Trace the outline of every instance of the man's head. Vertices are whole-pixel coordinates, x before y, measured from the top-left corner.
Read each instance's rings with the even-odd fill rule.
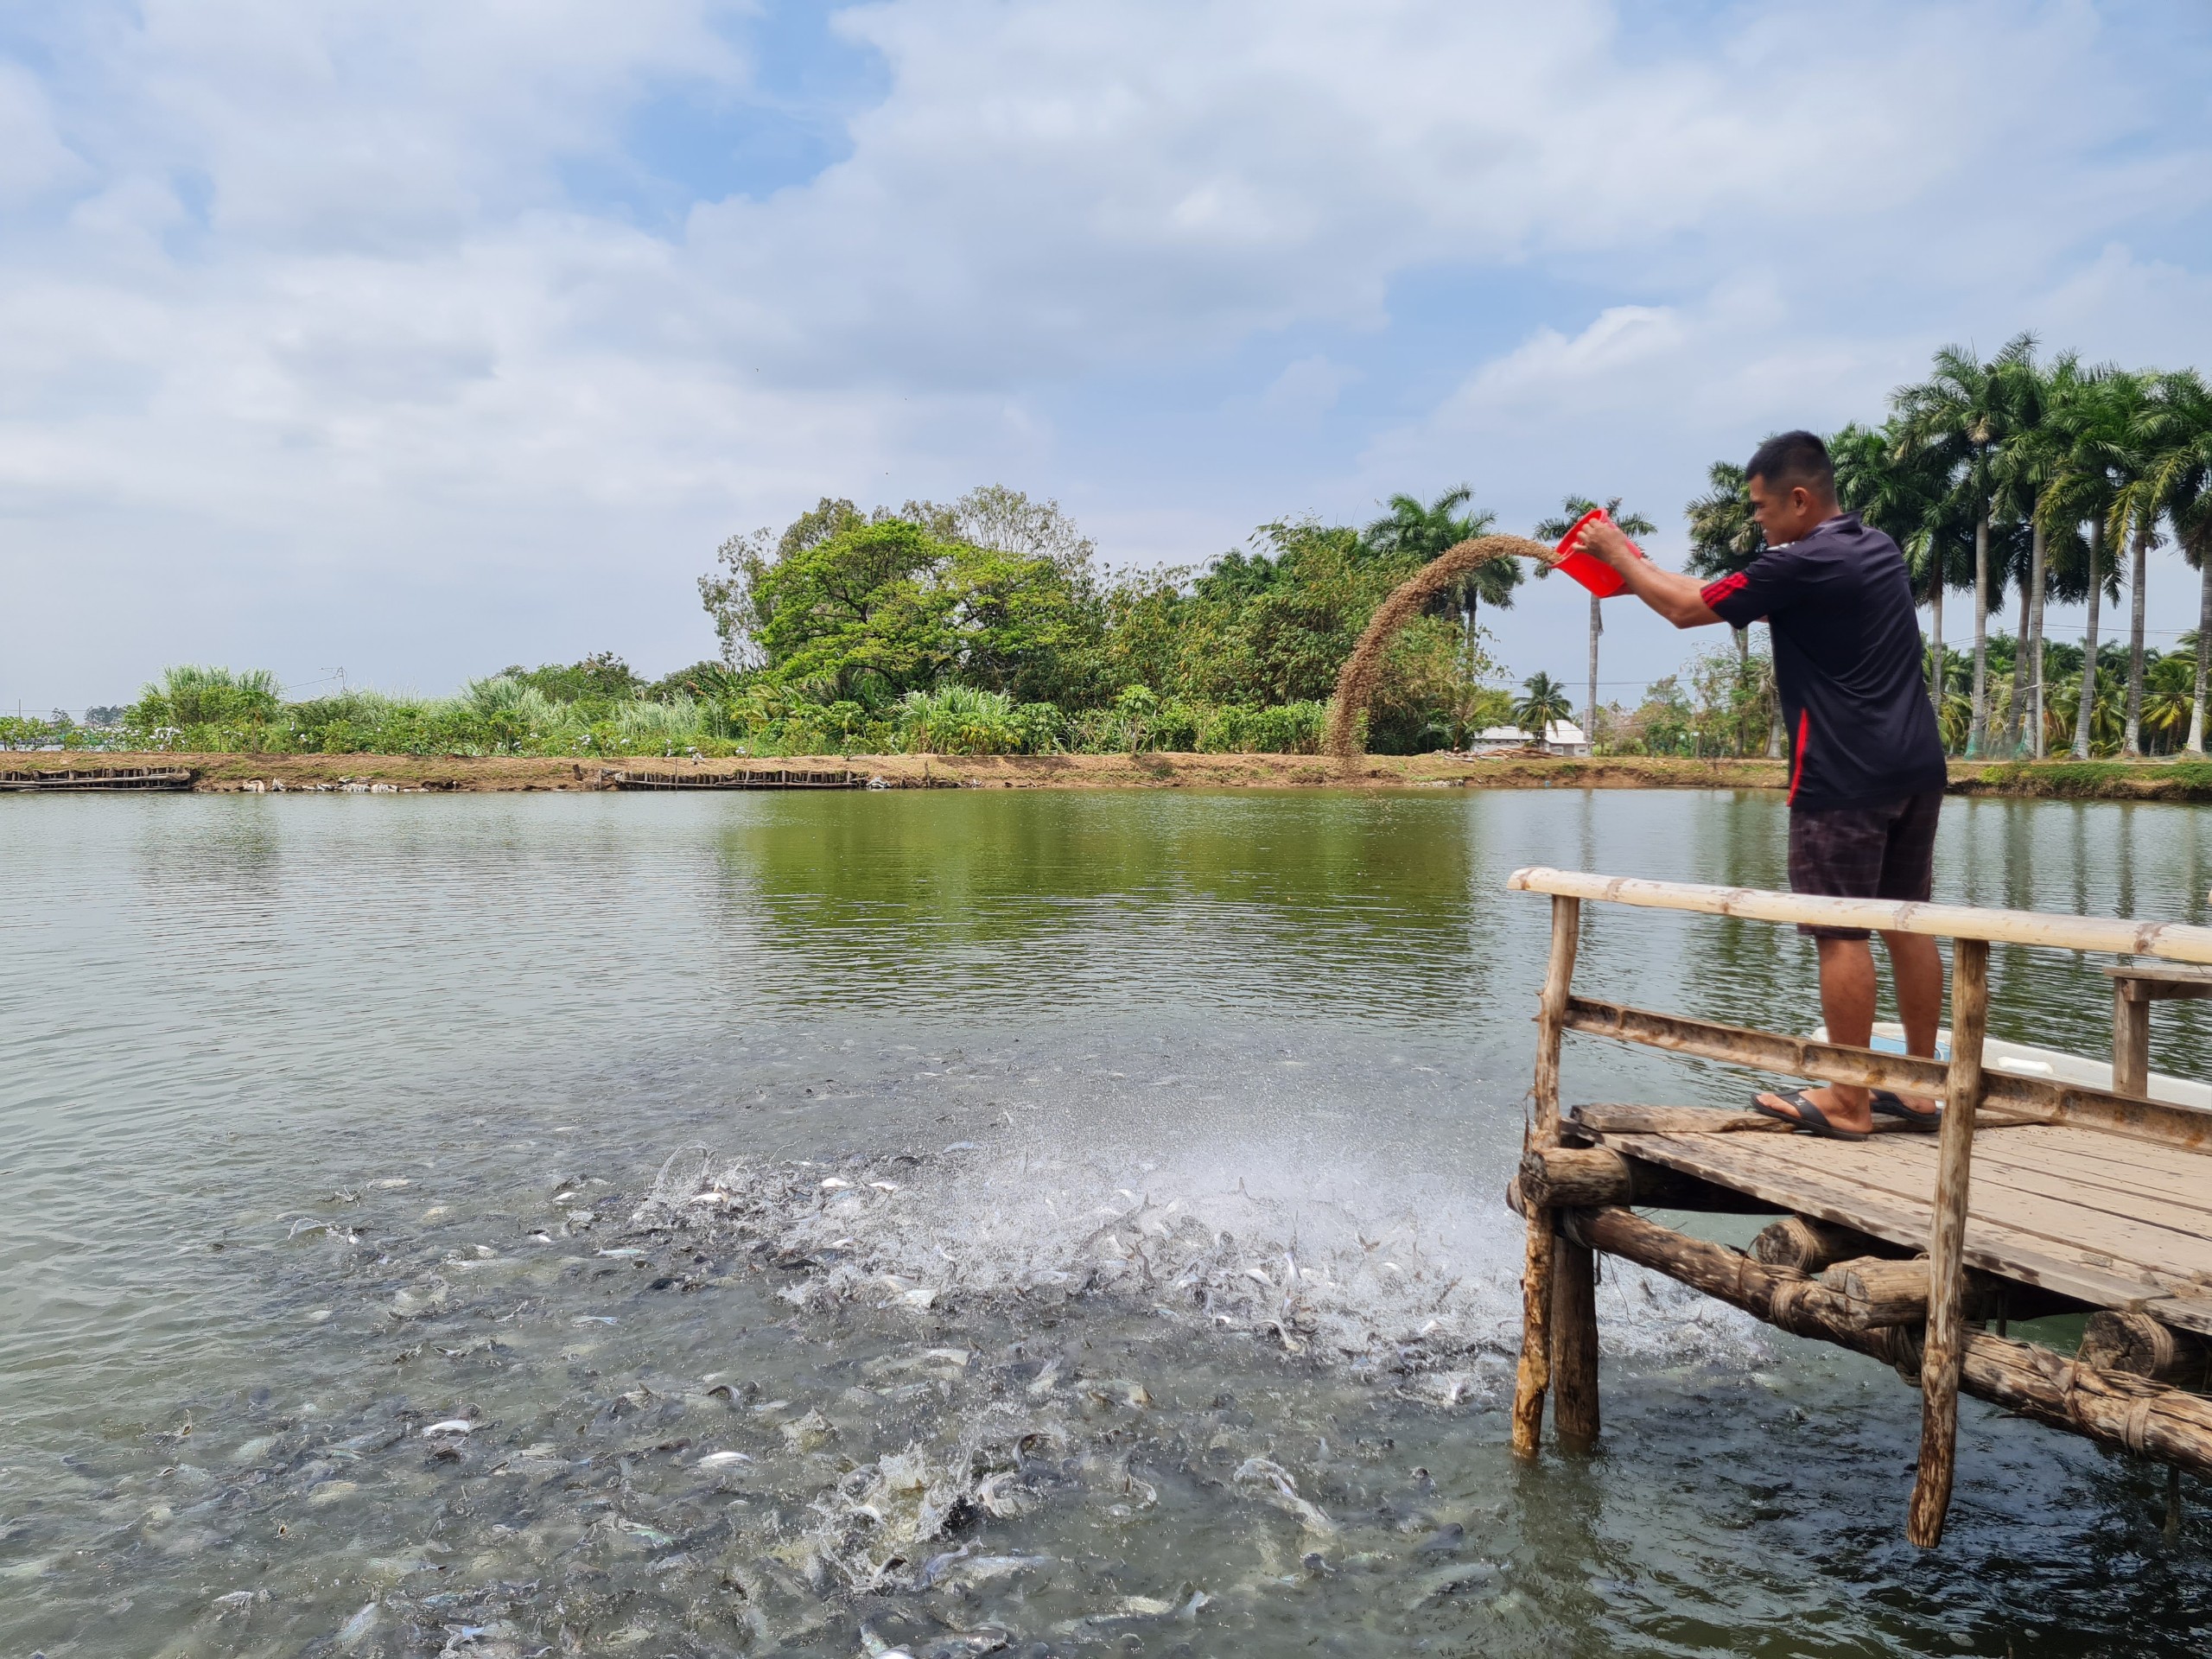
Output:
[[[1745,467],[1752,512],[1770,546],[1796,542],[1838,512],[1833,464],[1823,441],[1811,432],[1796,430],[1769,437],[1758,447]]]

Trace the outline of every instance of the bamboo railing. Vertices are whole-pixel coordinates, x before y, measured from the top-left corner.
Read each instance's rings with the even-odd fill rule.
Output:
[[[1561,1146],[1558,1061],[1563,1034],[1570,1029],[1846,1084],[1941,1088],[1944,1099],[1929,1245],[1926,1333],[1919,1369],[1923,1399],[1922,1438],[1907,1535],[1923,1548],[1939,1542],[1955,1475],[1957,1401],[1967,1348],[1964,1240],[1974,1129],[1994,1094],[2001,1122],[2060,1122],[2202,1147],[2209,1127],[2204,1116],[2126,1096],[1984,1073],[1992,943],[2150,957],[2178,963],[2212,963],[2212,928],[1929,904],[1840,899],[1537,868],[1515,871],[1508,887],[1552,897],[1551,948],[1541,1000],[1529,1147],[1542,1152]],[[1606,902],[1774,923],[1857,927],[1952,939],[1951,1056],[1948,1065],[1575,999],[1571,988],[1584,901]],[[1546,1391],[1554,1391],[1554,1423],[1561,1444],[1572,1449],[1594,1440],[1598,1428],[1592,1241],[1560,1224],[1563,1205],[1528,1201],[1523,1337],[1512,1417],[1512,1447],[1525,1457],[1537,1451]]]

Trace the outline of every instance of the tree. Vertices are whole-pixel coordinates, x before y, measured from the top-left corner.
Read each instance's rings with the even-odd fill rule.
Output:
[[[1458,544],[1491,531],[1496,514],[1485,509],[1463,512],[1473,496],[1471,486],[1464,483],[1443,493],[1425,507],[1415,496],[1401,493],[1389,497],[1388,514],[1370,523],[1363,539],[1379,554],[1401,556],[1416,566],[1426,564]],[[1486,601],[1499,608],[1510,608],[1524,574],[1517,559],[1494,559],[1464,577],[1442,596],[1442,603],[1459,613],[1462,626],[1462,647],[1470,681],[1477,676],[1476,619],[1479,603]]]
[[[2109,376],[2106,389],[2114,405],[2101,447],[2101,460],[2113,486],[2106,532],[2114,549],[2130,549],[2131,633],[2127,662],[2122,748],[2131,757],[2141,754],[2141,716],[2145,664],[2146,582],[2148,552],[2162,542],[2157,528],[2164,506],[2159,492],[2156,434],[2160,410],[2157,376],[2120,372]]]
[[[2055,401],[2047,413],[2061,449],[2058,463],[2037,502],[2037,512],[2050,531],[2087,525],[2087,536],[2079,543],[2079,569],[2055,572],[2078,584],[2087,601],[2082,683],[2076,693],[2072,749],[2076,758],[2088,759],[2098,698],[2100,601],[2107,590],[2117,595],[2117,576],[2105,551],[2106,530],[2120,487],[2111,463],[2113,449],[2124,444],[2135,391],[2117,371],[2101,368],[2084,372],[2063,398]]]
[[[1942,632],[1942,596],[1951,539],[1943,510],[1947,485],[1945,466],[1940,459],[1914,448],[1894,418],[1882,429],[1849,424],[1829,441],[1840,505],[1891,537],[1904,556],[1916,594],[1931,601],[1930,697],[1941,716],[1943,692],[1933,666],[1944,661]]]
[[[1997,493],[1993,457],[2018,429],[2024,390],[2033,382],[2033,335],[2023,332],[1985,364],[1968,346],[1946,346],[1936,353],[1932,374],[1927,382],[1898,388],[1893,395],[1902,442],[1908,453],[1921,452],[1943,461],[1974,527],[1974,628],[1973,716],[1967,753],[1979,755],[1986,745],[1989,705],[1986,666],[1987,617],[1991,601],[1990,529]]]
[[[2145,438],[2152,456],[2151,495],[2173,526],[2183,557],[2200,574],[2200,619],[2192,644],[2195,664],[2185,748],[2190,754],[2204,755],[2208,650],[2212,648],[2212,387],[2193,369],[2162,375]]]
[[[1573,709],[1566,689],[1540,671],[1524,681],[1524,695],[1514,702],[1513,710],[1517,725],[1539,742],[1545,741],[1553,724],[1570,719]]]
[[[1589,594],[1587,670],[1588,679],[1585,720],[1586,734],[1594,745],[1598,735],[1599,642],[1603,629],[1601,601],[1597,594]],[[1531,533],[1536,540],[1557,544],[1582,517],[1597,507],[1597,503],[1586,498],[1572,496],[1563,499],[1561,516],[1540,522]],[[1647,537],[1656,532],[1657,525],[1638,512],[1623,513],[1622,497],[1609,499],[1604,511],[1629,537]],[[1548,575],[1552,566],[1544,566],[1539,575]]]
[[[2016,749],[2024,721],[2031,754],[2041,760],[2046,753],[2047,678],[2044,645],[2044,614],[2050,585],[2050,528],[2037,505],[2060,471],[2066,448],[2065,427],[2056,416],[2078,392],[2083,378],[2077,355],[2067,352],[2044,370],[2032,372],[2021,389],[2020,418],[2017,429],[1995,458],[1993,468],[1999,512],[2008,519],[2028,524],[2030,537],[2025,570],[2021,575],[2022,621],[2015,664],[2013,708],[2008,720],[2008,735]]]
[[[1764,549],[1764,534],[1752,514],[1747,477],[1741,465],[1719,461],[1708,468],[1709,493],[1693,499],[1686,507],[1690,532],[1689,571],[1711,579],[1746,569]],[[1750,645],[1748,628],[1733,629],[1739,679],[1750,676]],[[1776,727],[1770,722],[1770,750],[1776,747]],[[1740,754],[1744,746],[1739,732],[1736,748]]]

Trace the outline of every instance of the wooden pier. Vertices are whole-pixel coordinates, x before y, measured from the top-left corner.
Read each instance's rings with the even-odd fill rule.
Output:
[[[1535,1453],[1548,1394],[1559,1445],[1586,1450],[1599,1433],[1594,1255],[1614,1254],[1726,1301],[1771,1325],[1880,1357],[1923,1393],[1923,1428],[1906,1533],[1916,1545],[1938,1543],[1952,1491],[1959,1393],[2170,1466],[2170,1515],[2178,1515],[2178,1471],[2212,1475],[2212,1112],[2145,1097],[2150,1003],[2212,994],[2212,929],[1947,906],[1831,899],[1531,868],[1515,873],[1510,888],[1552,895],[1551,953],[1540,1007],[1532,1122],[1510,1200],[1528,1219],[1523,1339],[1512,1419],[1515,1451]],[[1777,923],[1840,925],[1934,936],[1953,941],[1948,1064],[1578,998],[1572,988],[1584,902],[1609,902]],[[1788,1077],[1941,1096],[1947,1109],[1936,1135],[1888,1128],[1861,1142],[1816,1138],[1754,1112],[1658,1105],[1560,1106],[1559,1058],[1567,1032],[1626,1041]],[[2115,1052],[2111,1090],[1983,1067],[1992,943],[2152,958],[2113,965]],[[1780,1217],[1745,1252],[1699,1239],[1635,1213],[1638,1207]],[[2078,1353],[2010,1338],[2010,1323],[2064,1312],[2090,1315]]]
[[[196,774],[187,767],[62,768],[50,771],[0,770],[0,791],[52,793],[83,791],[188,791]]]
[[[728,790],[731,791],[861,789],[868,786],[869,775],[857,771],[770,768],[722,772],[626,769],[601,771],[601,782],[612,788],[628,791],[682,791]]]

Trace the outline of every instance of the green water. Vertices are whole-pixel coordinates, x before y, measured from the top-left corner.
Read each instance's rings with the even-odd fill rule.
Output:
[[[1952,1530],[1934,1555],[1902,1543],[1917,1400],[1878,1366],[1781,1338],[1630,1271],[1601,1287],[1609,1440],[1599,1457],[1518,1469],[1502,1449],[1519,1243],[1498,1196],[1516,1151],[1546,907],[1502,886],[1517,864],[1783,886],[1783,814],[1763,795],[1435,791],[1393,796],[977,793],[703,797],[35,799],[0,802],[0,1652],[30,1654],[1438,1653],[2085,1654],[2195,1651],[2212,1596],[2205,1525],[2162,1542],[2158,1474],[1969,1405]],[[1941,898],[2202,922],[2212,855],[2190,809],[1955,801],[1937,856]],[[1753,1024],[1815,1024],[1810,950],[1787,929],[1597,909],[1577,982],[1593,994]],[[2110,1028],[2094,963],[1997,952],[1997,1033],[2097,1053]],[[1567,1057],[1569,1098],[1726,1101],[1746,1084],[1722,1069],[1577,1041]],[[2158,1011],[2153,1065],[2205,1077],[2212,1032],[2201,1003]]]

